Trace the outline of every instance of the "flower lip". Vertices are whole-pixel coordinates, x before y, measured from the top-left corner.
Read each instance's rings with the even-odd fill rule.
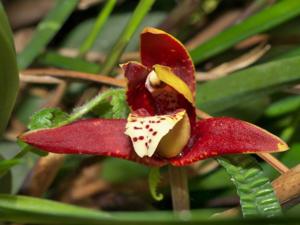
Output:
[[[130,114],[127,121],[125,133],[127,135],[130,137],[135,151],[138,156],[142,158],[142,157],[147,156],[152,157],[155,152],[158,151],[159,155],[165,157],[173,157],[178,155],[181,151],[188,141],[190,136],[190,125],[189,120],[187,114],[185,110],[182,109],[167,115],[149,116],[142,116],[135,114]],[[180,135],[180,138],[175,136]]]

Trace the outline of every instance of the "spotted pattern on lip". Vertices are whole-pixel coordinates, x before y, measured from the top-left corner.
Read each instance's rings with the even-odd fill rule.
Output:
[[[182,120],[186,113],[186,110],[181,110],[168,115],[148,116],[139,116],[135,114],[130,114],[127,121],[125,133],[126,135],[130,136],[135,151],[139,157],[149,156],[150,158],[154,154],[161,140],[178,122]]]

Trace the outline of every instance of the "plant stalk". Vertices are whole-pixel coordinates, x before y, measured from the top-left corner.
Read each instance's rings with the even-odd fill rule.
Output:
[[[138,5],[134,11],[132,16],[123,31],[119,38],[116,42],[114,46],[111,50],[106,59],[103,65],[101,72],[104,74],[110,74],[110,73],[116,64],[117,64],[120,57],[128,43],[132,37],[134,33],[148,12],[155,1],[156,0],[141,0]]]
[[[177,213],[189,212],[190,208],[190,202],[188,186],[187,178],[186,169],[185,167],[175,167],[170,165],[169,168],[169,177],[171,189],[171,193],[173,210],[176,214]]]
[[[91,31],[80,47],[79,50],[79,54],[80,56],[84,56],[93,46],[99,34],[112,11],[117,1],[115,0],[108,0],[103,8],[99,13]]]

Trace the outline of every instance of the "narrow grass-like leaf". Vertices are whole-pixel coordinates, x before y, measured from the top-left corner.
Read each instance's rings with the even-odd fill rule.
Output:
[[[250,17],[244,21],[233,26],[197,47],[190,52],[193,59],[195,63],[199,63],[213,56],[226,50],[231,47],[235,44],[244,39],[258,33],[265,31],[291,19],[300,14],[300,1],[290,0],[281,0],[281,1]]]
[[[18,64],[20,69],[24,69],[28,67],[33,61],[37,56],[39,54],[43,51],[46,46],[60,29],[63,25],[66,20],[71,14],[77,5],[80,0],[57,0],[55,6],[48,14],[39,24],[35,33],[31,40],[27,45],[25,49],[18,55]]]
[[[227,219],[223,218],[219,219],[214,219],[210,218],[211,214],[217,211],[212,209],[206,210],[192,210],[190,214],[186,215],[176,215],[170,211],[150,212],[152,211],[142,212],[128,212],[108,213],[101,211],[97,211],[74,206],[47,200],[29,197],[0,194],[0,221],[36,224],[53,224],[100,225],[115,225],[119,224],[126,225],[147,225],[151,224],[164,225],[184,224],[221,225],[248,225],[253,224],[257,225],[274,224],[283,225],[298,224],[299,220],[299,217],[273,218],[242,219]]]
[[[98,64],[86,61],[86,60],[77,57],[69,57],[61,55],[55,52],[49,51],[40,56],[37,60],[37,62],[43,65],[48,66],[56,67],[64,69],[72,70],[81,72],[94,73],[96,73],[95,74],[100,72],[100,67]]]
[[[90,33],[80,47],[79,50],[80,55],[84,55],[85,54],[92,48],[94,43],[102,28],[113,9],[117,1],[115,0],[108,0],[103,8],[98,15],[97,19]]]
[[[244,217],[255,216],[261,216],[270,217],[277,216],[281,215],[281,207],[277,199],[269,179],[265,176],[263,171],[256,160],[252,156],[248,155],[231,155],[218,158],[218,162],[225,168],[227,172],[231,177],[231,179],[236,187],[240,200],[242,210]]]
[[[281,59],[296,57],[300,56],[300,47],[298,46],[296,47],[295,47],[291,50],[288,51],[283,54],[282,54],[275,58],[276,60]]]
[[[242,102],[245,102],[251,98],[269,94],[275,91],[283,88],[289,85],[295,84],[300,81],[300,57],[294,57],[292,58],[284,59],[256,66],[242,70],[225,77],[202,84],[197,85],[197,89],[196,106],[211,113],[219,112]]]
[[[16,60],[16,56],[12,39],[12,34],[2,5],[0,1],[0,136],[5,128],[9,119],[12,110],[14,105],[17,94],[19,79],[17,64]]]
[[[106,59],[101,70],[102,74],[109,74],[118,61],[125,48],[132,37],[134,33],[148,12],[155,1],[156,0],[140,0],[139,4],[138,5],[134,11],[132,16],[124,29],[122,33],[111,50]]]
[[[1,17],[0,24],[0,31],[2,36],[3,34],[3,38],[5,38],[7,42],[11,45],[12,48],[14,48],[14,42],[11,30],[8,19],[5,13],[5,11],[1,2],[0,3],[0,19]],[[4,35],[5,34],[7,35]]]
[[[287,113],[290,113],[298,109],[300,109],[300,96],[292,96],[285,98],[275,102],[268,107],[265,112],[265,115],[269,117],[275,117],[283,115]]]

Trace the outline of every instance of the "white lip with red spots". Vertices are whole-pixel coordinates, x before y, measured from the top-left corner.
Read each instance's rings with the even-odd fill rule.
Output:
[[[139,157],[149,156],[150,158],[154,154],[160,141],[178,122],[182,120],[187,111],[181,110],[168,115],[152,116],[142,117],[134,114],[130,114],[127,121],[125,134],[131,138],[133,145],[135,151]]]

